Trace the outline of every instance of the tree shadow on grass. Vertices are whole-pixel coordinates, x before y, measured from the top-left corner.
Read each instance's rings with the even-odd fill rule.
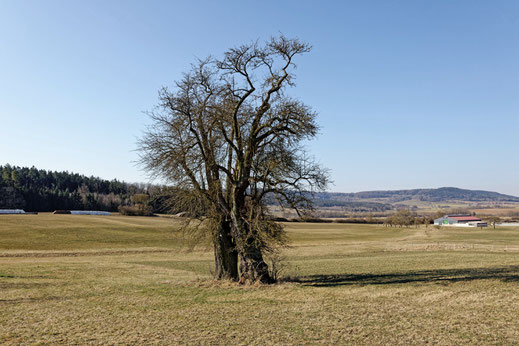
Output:
[[[306,286],[323,287],[343,286],[352,285],[385,285],[415,283],[429,283],[446,284],[458,282],[491,279],[497,279],[506,282],[515,282],[519,283],[519,266],[508,266],[504,267],[475,268],[453,269],[444,269],[404,272],[391,273],[385,274],[349,274],[327,275],[314,275],[297,277],[286,280],[292,282],[300,283]]]

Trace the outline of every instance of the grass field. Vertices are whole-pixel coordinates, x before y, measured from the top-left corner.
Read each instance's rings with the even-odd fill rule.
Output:
[[[420,343],[461,344],[519,344],[519,228],[478,229],[460,228],[437,229],[431,228],[390,229],[372,225],[287,223],[291,246],[283,251],[285,265],[282,283],[270,286],[240,286],[230,283],[218,283],[211,280],[212,253],[203,247],[189,252],[183,244],[176,219],[112,216],[40,215],[0,215],[0,343],[89,343],[276,344],[349,343],[372,344],[415,344]]]

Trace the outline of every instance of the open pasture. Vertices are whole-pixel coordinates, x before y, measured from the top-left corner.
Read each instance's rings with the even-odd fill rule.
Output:
[[[288,344],[329,343],[394,344],[438,343],[443,344],[519,344],[519,228],[476,229],[462,228],[388,228],[373,225],[286,223],[291,246],[283,251],[282,283],[270,286],[239,286],[233,283],[219,283],[211,280],[212,254],[207,245],[189,251],[180,231],[178,220],[162,217],[85,216],[40,214],[0,216],[0,343],[79,343]]]

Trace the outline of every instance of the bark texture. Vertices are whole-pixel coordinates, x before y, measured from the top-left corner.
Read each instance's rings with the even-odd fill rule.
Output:
[[[222,222],[221,229],[217,231],[214,241],[215,268],[215,272],[214,274],[216,279],[229,279],[235,281],[239,280],[238,265],[238,253],[231,234],[231,228],[229,220],[224,222]]]

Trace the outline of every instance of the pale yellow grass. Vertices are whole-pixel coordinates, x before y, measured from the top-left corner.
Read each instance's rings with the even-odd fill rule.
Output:
[[[286,264],[282,283],[271,286],[239,286],[229,282],[219,283],[211,280],[212,256],[210,251],[186,251],[179,242],[175,220],[152,218],[91,219],[87,216],[77,219],[60,219],[53,228],[54,216],[42,215],[16,222],[0,218],[0,237],[6,231],[9,235],[0,242],[0,335],[0,342],[15,344],[49,343],[77,344],[92,343],[125,344],[159,343],[164,344],[424,344],[519,344],[519,326],[517,322],[519,305],[519,228],[503,228],[495,230],[451,229],[387,229],[380,226],[336,224],[286,224],[293,245],[283,252]],[[75,239],[78,233],[89,228],[80,245]],[[17,231],[27,238],[16,240]]]

